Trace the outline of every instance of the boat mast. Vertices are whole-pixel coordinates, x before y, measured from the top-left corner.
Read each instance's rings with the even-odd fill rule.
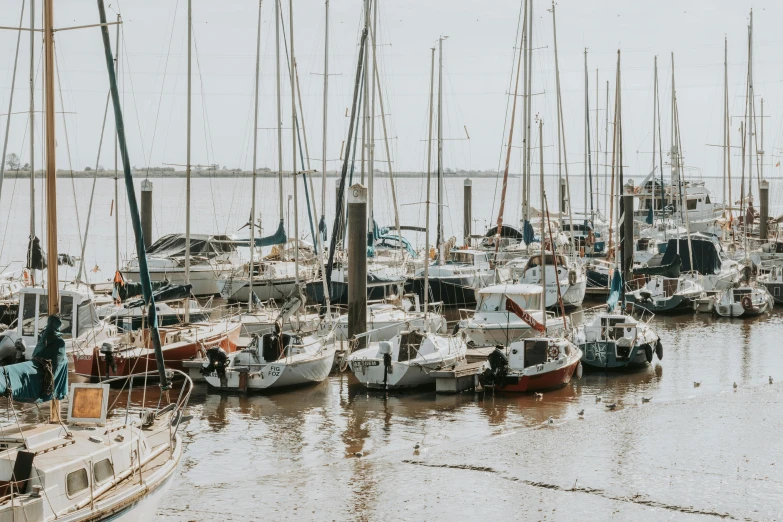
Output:
[[[728,81],[727,54],[727,38],[724,36],[724,175],[726,178],[724,181],[724,217],[726,213],[726,205],[728,204],[729,229],[731,229],[733,219],[731,206],[732,206],[730,147],[730,135],[731,131],[730,127],[729,106]],[[732,233],[732,243],[734,239],[734,235]],[[725,198],[727,193],[728,199]],[[725,190],[728,189],[728,194]]]
[[[587,64],[587,50],[585,47],[584,54],[585,86],[585,134],[586,138],[585,143],[585,174],[589,179],[589,186],[586,182],[585,198],[587,199],[589,193],[590,211],[590,221],[592,225],[595,221],[593,198],[593,191],[591,147],[589,108],[589,95],[588,88],[589,80]],[[587,205],[585,205],[585,213],[587,213]]]
[[[375,146],[375,117],[376,75],[372,74],[371,83],[370,107],[368,123],[369,123],[368,134],[368,198],[369,206],[367,214],[368,216],[368,231],[372,234],[374,240],[374,168]],[[371,49],[374,58],[376,50],[376,40],[375,36],[377,27],[377,0],[367,0],[367,6],[371,9],[373,18],[373,23],[371,31],[373,36]],[[369,74],[370,68],[370,58],[368,49],[367,61],[365,69]],[[373,73],[375,72],[375,63],[373,59],[372,67]]]
[[[426,252],[424,266],[424,287],[423,291],[425,322],[427,318],[429,299],[429,273],[430,257],[429,252],[430,246],[430,226],[431,182],[431,156],[433,112],[434,90],[435,47],[431,48],[431,64],[428,126],[427,155],[427,182],[425,212],[425,248]]]
[[[290,72],[291,95],[292,119],[292,163],[293,185],[294,215],[294,246],[295,268],[295,285],[297,292],[301,292],[299,285],[299,239],[298,216],[297,165],[296,160],[297,148],[296,117],[297,113],[296,108],[295,65],[293,9],[293,0],[289,0],[289,7],[290,56],[291,63]]]
[[[524,70],[523,85],[523,96],[522,112],[523,116],[522,125],[522,159],[520,185],[521,185],[521,197],[522,223],[523,233],[526,226],[528,211],[528,189],[526,181],[527,157],[528,151],[527,146],[529,135],[529,130],[527,110],[527,101],[529,94],[527,85],[528,69],[528,52],[527,54],[528,40],[527,28],[528,22],[528,6],[529,0],[524,0],[524,9],[522,33],[522,48],[520,52],[523,56],[523,66]]]
[[[322,206],[321,221],[325,227],[325,208],[326,194],[327,150],[327,134],[328,128],[327,124],[328,118],[328,79],[329,73],[328,68],[329,64],[328,55],[329,33],[329,0],[325,0],[325,27],[324,50],[324,75],[323,98],[323,117],[322,160],[322,179],[321,202]],[[322,252],[318,255],[322,255]]]
[[[250,228],[250,250],[249,283],[248,311],[252,311],[254,294],[253,283],[255,263],[255,248],[256,198],[257,170],[257,151],[258,129],[259,95],[260,67],[261,20],[261,14],[262,0],[259,0],[258,18],[257,27],[257,41],[256,58],[254,92],[254,114],[252,176],[251,203]]]
[[[683,176],[682,144],[681,139],[679,118],[678,107],[676,99],[676,90],[672,88],[673,106],[673,112],[675,128],[675,142],[678,152],[676,156],[678,163],[677,167],[682,206],[684,207],[684,223],[686,230],[686,234],[689,253],[689,259],[691,271],[694,271],[693,256],[689,218],[687,204],[687,195],[684,188]],[[674,87],[674,57],[672,52],[672,69],[673,85]],[[683,211],[681,206],[681,213]]]
[[[547,292],[546,277],[546,264],[545,231],[546,217],[544,213],[545,203],[544,174],[543,147],[542,128],[543,124],[543,120],[539,119],[539,136],[540,176],[541,214],[541,229],[540,233],[541,241],[541,274],[542,298],[541,302],[542,322],[543,326],[546,327],[546,296]],[[554,257],[554,241],[552,247],[552,252]],[[546,335],[546,329],[543,334]]]
[[[35,224],[35,133],[35,24],[35,0],[30,0],[30,53],[29,76],[29,137],[30,159],[30,219],[29,230],[30,242],[36,237]],[[32,284],[35,285],[35,269],[30,270]],[[2,162],[6,159],[2,157]]]
[[[495,259],[496,263],[502,234],[503,218],[504,213],[510,163],[512,150],[513,136],[515,120],[519,81],[521,65],[522,51],[520,50],[517,61],[517,68],[512,106],[512,113],[510,123],[508,142],[501,195],[501,198],[496,226],[495,243]]]
[[[656,103],[657,127],[658,151],[658,155],[660,172],[661,194],[661,207],[662,217],[665,217],[665,194],[663,170],[662,141],[661,123],[660,104],[660,100],[658,84],[657,67],[657,55],[655,61],[656,68],[655,81]],[[655,148],[653,148],[653,156],[655,153]]]
[[[599,85],[598,68],[596,68],[596,99],[595,110],[596,114],[595,125],[595,138],[596,142],[595,159],[595,176],[596,180],[595,201],[596,212],[600,213],[600,205],[599,160],[600,150],[599,119],[598,110],[599,112]],[[594,222],[592,226],[596,226]]]
[[[652,195],[650,203],[653,217],[651,225],[654,225],[655,221],[655,206],[656,202],[655,195],[655,181],[656,159],[656,117],[658,98],[658,79],[657,54],[654,58],[654,79],[653,122],[652,149],[652,181],[651,185],[652,189]],[[661,185],[661,192],[663,192],[663,185]],[[666,235],[665,226],[664,228],[664,236]]]
[[[279,217],[280,223],[284,223],[284,197],[283,166],[282,143],[282,117],[280,58],[280,0],[275,0],[275,38],[276,60],[276,98],[277,132],[278,164],[279,192]]]
[[[608,206],[608,200],[609,189],[608,184],[609,180],[608,175],[609,163],[608,159],[609,145],[608,139],[609,119],[609,103],[610,99],[609,94],[609,82],[607,79],[606,83],[605,128],[605,139],[604,162],[604,210],[606,213]]]
[[[585,85],[584,83],[585,103],[584,141],[583,151],[584,173],[584,187],[583,194],[584,204],[583,208],[585,217],[584,222],[587,223],[588,207],[588,189],[589,185],[588,174],[589,163],[588,160],[589,138],[589,108],[588,93],[587,70],[587,49],[585,48],[583,53],[584,57]]]
[[[753,26],[753,13],[751,8],[750,15],[750,20],[748,30],[748,68],[747,72],[748,92],[747,102],[748,106],[748,121],[746,131],[748,135],[748,194],[749,202],[752,201],[753,164],[755,159],[753,139],[755,126],[755,99],[753,81],[753,42],[752,38]]]
[[[557,43],[555,8],[555,4],[553,0],[552,5],[553,32],[555,65],[556,85],[557,113],[558,141],[562,143],[562,156],[565,166],[566,193],[570,231],[569,238],[571,254],[575,253],[574,238],[574,231],[570,189],[570,185],[568,161],[562,104],[559,70]],[[530,117],[529,105],[528,104],[527,119],[528,117],[527,128],[529,137]],[[528,84],[528,101],[530,97],[530,87]],[[532,22],[530,27],[532,31]],[[560,156],[557,161],[560,162]],[[528,169],[528,178],[529,176],[529,167]],[[527,213],[525,218],[527,221]]]
[[[528,222],[530,215],[530,207],[529,203],[531,194],[531,176],[532,154],[531,138],[532,112],[532,57],[533,35],[533,0],[528,0],[529,12],[527,16],[528,21],[527,36],[527,70],[526,74],[527,86],[527,92],[525,100],[526,104],[526,126],[527,130],[525,146],[526,150],[525,157],[525,171],[524,182],[526,185],[526,194],[524,219]],[[569,198],[569,208],[570,206],[570,196]],[[567,172],[567,163],[566,165],[566,174]]]
[[[187,29],[187,100],[186,104],[187,108],[186,151],[186,204],[185,259],[185,284],[190,284],[190,254],[191,240],[190,236],[191,186],[191,114],[192,90],[192,0],[188,0],[187,17],[188,28]],[[190,319],[190,307],[189,302],[185,307],[184,322],[188,323]]]
[[[57,225],[56,187],[55,117],[54,56],[53,0],[44,0],[44,56],[45,74],[44,79],[45,101],[45,136],[46,158],[46,200],[47,222],[47,260],[48,268],[47,273],[48,315],[59,314],[58,261],[57,244],[58,246]]]
[[[119,225],[119,201],[118,196],[119,192],[118,185],[118,138],[115,124],[114,155],[114,204],[115,248],[115,272],[119,272],[120,268]],[[119,77],[120,48],[121,14],[117,14],[116,50],[115,65],[115,77]]]
[[[437,169],[438,197],[437,214],[438,218],[437,243],[439,255],[438,262],[441,266],[445,260],[443,229],[443,162],[442,158],[443,148],[442,125],[442,71],[443,67],[442,62],[442,42],[449,36],[441,36],[439,40],[438,90],[437,125],[438,134],[437,137],[437,145],[438,149],[437,156]]]

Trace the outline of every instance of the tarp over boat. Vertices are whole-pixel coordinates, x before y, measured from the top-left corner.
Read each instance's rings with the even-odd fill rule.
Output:
[[[690,242],[693,248],[692,257],[689,253],[688,242],[687,238],[673,239],[669,240],[665,253],[661,261],[661,265],[669,265],[673,263],[678,251],[682,261],[680,269],[684,272],[695,271],[703,275],[712,275],[718,272],[721,267],[721,261],[716,246],[711,240],[692,237]],[[691,256],[693,260],[693,268],[691,265]]]
[[[190,239],[190,252],[191,256],[200,256],[210,258],[222,253],[234,251],[236,242],[228,236],[224,235],[215,235],[191,234]],[[186,241],[185,234],[168,234],[160,238],[146,249],[147,256],[162,257],[184,257],[186,253]]]
[[[152,293],[156,302],[162,302],[185,299],[191,295],[192,288],[192,284],[182,285],[174,285],[168,284],[158,288]],[[125,307],[129,309],[144,306],[144,298],[137,298],[129,301],[125,303]],[[155,282],[153,282],[153,289],[154,287]]]
[[[68,366],[65,347],[65,343],[60,334],[61,319],[56,316],[49,316],[47,324],[40,336],[37,344],[33,352],[33,360],[5,366],[0,368],[0,393],[6,394],[10,391],[14,400],[21,402],[45,402],[54,399],[62,400],[68,395]]]
[[[678,254],[673,255],[673,261],[669,264],[662,264],[659,266],[651,266],[633,269],[633,275],[655,276],[657,275],[669,278],[678,278],[680,274],[682,264],[682,260]]]

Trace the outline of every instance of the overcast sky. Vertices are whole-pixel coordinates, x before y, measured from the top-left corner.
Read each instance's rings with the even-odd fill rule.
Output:
[[[606,80],[614,91],[614,71],[618,48],[622,50],[622,84],[626,163],[632,176],[644,176],[650,167],[653,57],[658,54],[664,143],[670,142],[671,51],[674,55],[685,162],[709,175],[720,175],[721,150],[707,145],[721,143],[724,34],[729,40],[729,80],[731,115],[743,115],[749,10],[755,7],[755,94],[765,98],[765,136],[769,174],[777,160],[781,126],[779,104],[781,86],[780,29],[783,5],[776,1],[715,0],[639,2],[566,0],[557,4],[558,43],[568,150],[573,172],[580,174],[584,139],[584,47],[588,49],[591,118],[600,117],[599,138],[603,149]],[[504,146],[507,96],[520,7],[520,0],[469,1],[465,0],[380,0],[378,21],[379,67],[395,170],[424,170],[430,55],[439,35],[448,35],[444,48],[444,155],[447,168],[496,169]],[[123,14],[122,83],[129,147],[134,166],[185,163],[186,0],[105,0]],[[211,1],[193,0],[193,163],[250,169],[257,2],[250,0]],[[95,166],[108,80],[98,28],[57,33],[56,39],[63,103],[58,99],[58,140],[57,163],[62,168]],[[327,156],[335,170],[347,129],[346,111],[350,104],[363,2],[357,0],[331,0],[329,128]],[[294,8],[295,54],[298,61],[307,136],[314,167],[320,169],[322,133],[324,1],[296,0]],[[551,3],[534,0],[534,91],[533,108],[544,120],[544,145],[555,144],[555,90]],[[262,1],[259,167],[276,168],[274,73],[274,1]],[[17,33],[0,30],[0,113],[7,113]],[[56,27],[95,23],[99,19],[95,0],[56,2]],[[23,33],[13,112],[25,111],[28,103],[29,33]],[[9,151],[20,153],[23,163],[28,161],[25,113],[12,116]],[[22,0],[3,0],[0,26],[17,26]],[[284,73],[283,122],[290,129],[290,83]],[[284,136],[285,168],[290,169],[290,136]],[[112,154],[106,151],[99,162],[106,167],[113,164]],[[40,75],[40,41],[38,36],[35,60]],[[548,163],[554,161],[554,146],[545,150]],[[519,155],[515,153],[511,171],[518,170]],[[600,90],[596,112],[596,67]],[[41,76],[37,81],[38,109],[41,97]],[[5,135],[5,117],[1,117],[0,136]],[[67,122],[67,146],[61,118]],[[288,33],[288,2],[284,8]],[[514,145],[520,144],[518,126]],[[386,158],[380,146],[379,160]]]

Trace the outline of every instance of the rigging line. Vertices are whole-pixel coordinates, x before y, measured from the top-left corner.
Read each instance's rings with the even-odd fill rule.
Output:
[[[0,194],[1,196],[5,170],[5,161],[8,142],[13,101],[15,89],[16,76],[21,37],[22,32],[20,28],[18,32],[17,39],[15,56],[14,61],[8,111],[2,156],[0,158]],[[19,27],[21,28],[23,22],[24,16],[25,0],[22,0],[22,4],[20,14],[20,20]]]
[[[197,38],[194,29],[192,35],[196,57],[197,71],[201,90],[200,94],[202,114],[204,121],[203,127],[205,143],[205,147],[207,150],[207,163],[211,165],[210,158],[210,153],[213,162],[215,157],[207,108],[206,107],[202,72],[200,66],[200,61],[198,49]],[[211,191],[213,194],[217,193],[220,202],[220,189],[214,185],[214,175],[209,175],[208,177]],[[221,230],[217,219],[217,208],[214,196],[212,199],[213,213],[213,217],[215,224],[215,230]],[[223,232],[227,234],[228,224],[227,219]],[[221,207],[221,215],[222,213],[222,205]]]
[[[135,95],[135,88],[133,82],[133,74],[131,68],[130,55],[131,53],[126,52],[124,54],[127,73],[130,83],[130,88],[134,111],[135,118],[139,135],[139,139],[142,151],[142,158],[146,158],[146,149],[144,139],[144,134],[142,131],[140,124],[140,120],[138,112],[138,104]],[[125,38],[125,31],[120,31],[124,49],[130,49]]]
[[[503,161],[503,155],[505,144],[505,134],[508,126],[510,97],[506,96],[506,105],[504,113],[504,122],[503,131],[501,135],[501,144],[498,158],[497,173],[498,174],[495,178],[495,184],[494,193],[497,197],[498,187],[500,179],[499,175]],[[514,65],[517,51],[516,42],[520,40],[520,27],[522,23],[522,13],[525,0],[520,0],[520,5],[518,17],[517,27],[512,55],[507,92],[510,92],[514,77]],[[496,197],[493,197],[492,206],[490,216],[495,215],[495,203]],[[521,31],[525,31],[524,26]],[[523,52],[521,48],[518,52]]]
[[[171,48],[173,41],[174,31],[172,30],[170,36],[168,47],[163,68],[163,77],[159,99],[154,122],[149,154],[147,158],[147,178],[148,178],[151,161],[159,119],[166,80],[166,75],[168,68],[169,59],[171,55]],[[179,0],[176,0],[173,11],[174,15],[172,21],[172,28],[175,26],[176,20],[176,14]]]
[[[67,123],[65,117],[65,113],[62,114],[64,132],[70,175],[74,204],[74,209],[76,217],[77,231],[80,245],[82,240],[82,238],[78,204],[76,197],[75,179],[73,173],[70,144],[69,143],[69,136],[67,128]],[[52,43],[55,59],[55,69],[57,81],[57,85],[61,107],[65,107],[62,92],[62,83],[60,77],[59,55],[58,48],[55,42]],[[56,220],[56,215],[52,217]]]

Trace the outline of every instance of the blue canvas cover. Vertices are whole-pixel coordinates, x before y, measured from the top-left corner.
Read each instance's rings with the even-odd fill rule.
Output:
[[[614,272],[609,296],[607,300],[607,305],[609,310],[611,311],[615,309],[620,299],[622,290],[622,276],[620,270],[615,269]]]
[[[63,400],[68,395],[68,366],[65,348],[65,343],[60,334],[61,319],[56,316],[49,316],[47,324],[40,336],[33,353],[33,360],[6,366],[0,368],[0,393],[6,394],[10,392],[14,400],[21,402],[45,402],[54,399]],[[48,370],[44,361],[51,361],[52,390],[47,390]]]

